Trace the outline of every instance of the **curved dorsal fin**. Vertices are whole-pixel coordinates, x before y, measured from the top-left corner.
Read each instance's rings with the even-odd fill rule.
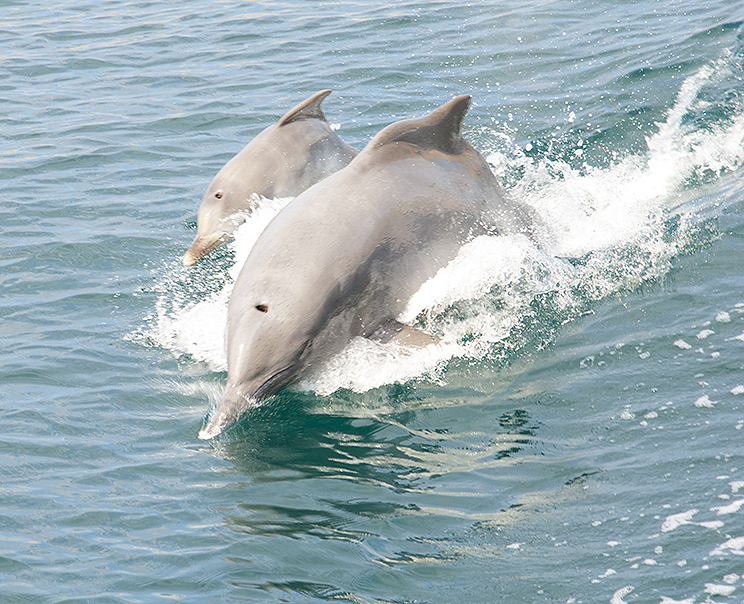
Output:
[[[323,100],[331,93],[331,89],[325,89],[314,94],[291,109],[278,121],[277,126],[282,126],[299,120],[310,119],[319,119],[326,122],[326,119],[320,107]]]
[[[384,128],[373,140],[370,144],[376,147],[395,142],[405,142],[421,148],[435,149],[450,154],[459,153],[464,142],[461,133],[461,128],[464,117],[470,105],[471,95],[463,95],[454,98],[425,116],[401,121]]]

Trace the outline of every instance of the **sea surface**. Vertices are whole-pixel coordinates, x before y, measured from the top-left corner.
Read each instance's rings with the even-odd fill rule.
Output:
[[[58,3],[0,0],[0,600],[3,604],[237,602],[702,604],[744,602],[744,3],[740,0],[555,0],[368,2],[363,1],[181,2],[63,0]],[[477,238],[413,297],[403,318],[441,339],[440,344],[413,352],[356,340],[323,370],[251,411],[213,442],[196,438],[226,382],[224,336],[229,295],[240,265],[261,230],[288,199],[264,199],[230,244],[191,268],[180,260],[194,236],[197,206],[209,181],[250,139],[300,101],[324,87],[334,90],[322,107],[340,138],[358,149],[394,120],[421,116],[459,94],[473,95],[463,134],[484,156],[509,196],[531,206],[545,228],[543,246],[518,236]]]

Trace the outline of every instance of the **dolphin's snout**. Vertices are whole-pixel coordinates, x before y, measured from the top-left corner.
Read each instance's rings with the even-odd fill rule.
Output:
[[[259,405],[266,399],[271,396],[293,379],[297,372],[297,365],[293,364],[279,371],[264,381],[255,380],[238,384],[228,384],[221,400],[216,406],[204,428],[200,431],[198,437],[203,440],[208,440],[217,436],[246,410]]]
[[[222,431],[232,420],[226,413],[213,413],[210,417],[206,426],[199,431],[198,438],[204,440],[210,440],[220,434]]]
[[[225,390],[224,395],[214,410],[210,415],[207,423],[198,434],[199,439],[205,440],[209,440],[217,436],[229,425],[238,418],[243,411],[255,404],[255,399],[244,395],[237,385],[228,385]]]
[[[183,265],[187,266],[191,266],[210,252],[230,239],[229,234],[222,232],[218,232],[203,236],[197,236],[194,240],[182,259]]]
[[[184,255],[182,259],[183,266],[191,266],[196,263],[200,258],[190,251],[189,249]]]

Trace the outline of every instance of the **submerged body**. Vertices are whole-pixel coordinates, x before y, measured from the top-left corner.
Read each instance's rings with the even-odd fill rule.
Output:
[[[312,185],[345,166],[356,156],[357,151],[345,144],[331,129],[320,107],[322,101],[332,91],[324,90],[313,95],[287,112],[277,123],[265,129],[219,171],[209,185],[202,199],[197,218],[197,236],[183,257],[183,265],[191,265],[229,239],[231,235],[257,198],[294,197]]]
[[[288,205],[270,223],[254,245],[240,273],[230,300],[228,330],[228,378],[225,395],[198,436],[211,439],[248,408],[321,365],[358,336],[369,337],[392,324],[421,285],[454,258],[463,243],[483,233],[530,232],[531,222],[526,209],[507,200],[485,161],[461,135],[460,128],[471,97],[458,97],[424,117],[395,123],[382,130],[347,167],[307,190]]]

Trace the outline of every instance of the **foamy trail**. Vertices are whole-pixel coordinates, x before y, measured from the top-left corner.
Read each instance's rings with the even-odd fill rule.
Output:
[[[713,86],[730,75],[732,58],[728,55],[714,64],[705,66],[683,82],[674,105],[668,112],[665,122],[657,124],[658,132],[646,138],[647,152],[642,155],[629,155],[603,169],[584,164],[579,170],[562,161],[546,160],[533,162],[518,152],[513,162],[520,163],[525,175],[509,193],[536,209],[550,227],[555,243],[555,254],[565,256],[581,256],[589,252],[623,244],[640,236],[648,229],[653,216],[677,204],[677,197],[691,177],[708,173],[717,174],[740,167],[744,162],[744,111],[741,107],[732,121],[709,128],[696,128],[685,123],[685,117],[707,110],[709,104],[699,99],[700,92],[706,86]],[[505,160],[504,154],[493,153],[487,159],[496,165]]]

